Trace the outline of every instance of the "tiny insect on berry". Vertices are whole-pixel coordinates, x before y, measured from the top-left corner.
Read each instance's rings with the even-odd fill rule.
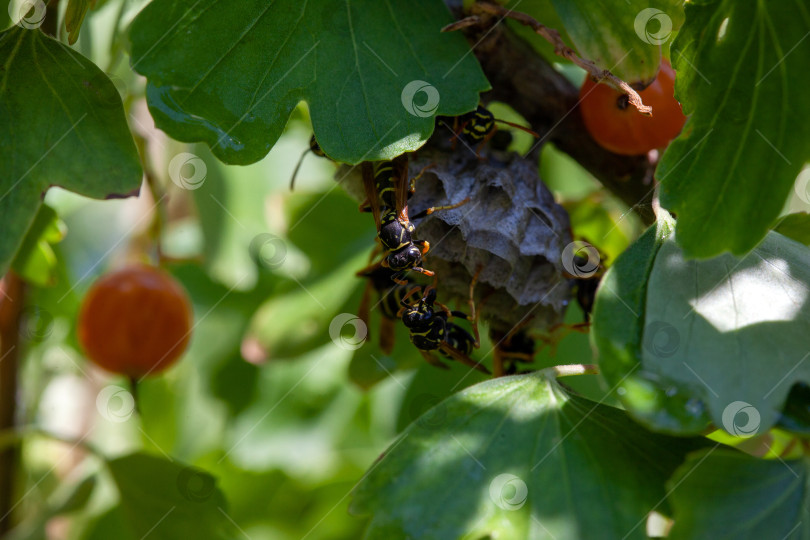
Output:
[[[102,277],[92,285],[84,299],[79,313],[78,338],[86,354],[91,361],[106,370],[136,378],[161,372],[173,365],[186,349],[191,335],[191,306],[186,292],[174,278],[159,269],[144,265],[135,265],[112,272]]]
[[[639,93],[644,103],[653,107],[653,117],[644,116],[628,103],[627,96],[604,84],[599,84],[587,77],[580,90],[580,108],[586,128],[595,141],[604,148],[615,153],[625,155],[642,155],[653,149],[666,147],[671,139],[675,138],[680,132],[686,119],[678,102],[674,97],[674,86],[675,72],[667,61],[662,61],[658,74],[654,82]]]

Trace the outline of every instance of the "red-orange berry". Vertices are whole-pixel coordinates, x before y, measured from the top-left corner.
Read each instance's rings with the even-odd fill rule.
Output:
[[[102,277],[92,285],[84,299],[80,311],[78,325],[78,338],[88,357],[92,362],[110,372],[122,374],[135,378],[159,373],[174,364],[186,349],[190,338],[192,317],[190,303],[184,289],[174,278],[159,269],[144,265],[136,265],[112,272]]]
[[[653,117],[641,115],[633,106],[628,104],[626,96],[605,84],[597,84],[587,76],[580,90],[580,108],[586,128],[597,143],[606,149],[618,154],[629,155],[642,155],[653,149],[666,147],[671,139],[675,138],[680,132],[686,119],[682,112],[680,105],[674,97],[674,86],[675,72],[667,61],[662,61],[658,75],[654,82],[639,93],[644,103],[653,107]]]

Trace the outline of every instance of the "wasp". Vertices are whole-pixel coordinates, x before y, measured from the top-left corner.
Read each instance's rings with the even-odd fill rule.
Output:
[[[489,370],[469,357],[474,350],[480,347],[480,342],[472,297],[470,301],[472,316],[460,311],[450,309],[436,301],[437,294],[434,286],[429,286],[424,291],[422,298],[414,306],[406,301],[413,294],[412,290],[402,302],[401,318],[405,326],[409,329],[411,341],[430,364],[447,370],[447,366],[433,356],[431,351],[437,351],[445,357],[457,361],[489,375]],[[474,335],[452,321],[454,319],[463,319],[470,322]],[[471,291],[474,286],[474,281],[471,285]]]
[[[414,290],[421,290],[421,286],[414,283],[406,277],[380,265],[376,265],[360,271],[356,276],[366,278],[367,282],[361,301],[358,313],[359,318],[369,327],[372,291],[377,291],[379,300],[375,306],[380,312],[381,316],[379,342],[380,349],[386,354],[390,354],[394,347],[395,324],[399,319],[402,302],[412,294]]]
[[[466,139],[472,144],[477,144],[476,151],[476,155],[481,158],[480,151],[483,145],[489,141],[496,133],[498,129],[496,122],[508,125],[526,132],[535,137],[539,137],[539,134],[524,126],[503,120],[495,118],[491,111],[479,104],[475,111],[470,112],[456,118],[454,122],[454,133],[453,140],[463,136]]]
[[[429,241],[414,239],[415,227],[408,218],[407,202],[408,183],[404,177],[407,176],[407,165],[400,159],[395,160],[376,162],[372,165],[364,163],[363,170],[364,183],[368,201],[377,225],[379,239],[385,254],[381,265],[396,272],[411,270],[430,276],[434,275],[432,271],[422,268],[422,259],[429,249]]]
[[[309,144],[309,148],[304,151],[301,155],[297,163],[292,175],[290,183],[290,191],[294,190],[294,183],[298,173],[303,161],[307,154],[311,152],[315,155],[319,157],[327,157],[317,142],[314,133],[310,139]]]
[[[413,179],[408,181],[407,157],[400,156],[394,160],[363,164],[363,179],[368,203],[361,205],[361,209],[368,206],[373,214],[377,227],[379,240],[384,251],[384,258],[380,264],[396,272],[413,271],[419,272],[427,276],[434,276],[433,272],[422,267],[423,256],[428,252],[430,246],[428,241],[414,238],[415,227],[408,216],[407,198],[414,188],[415,181],[428,167]],[[465,199],[455,204],[430,208],[418,214],[415,219],[439,210],[456,208],[467,203],[470,199]]]

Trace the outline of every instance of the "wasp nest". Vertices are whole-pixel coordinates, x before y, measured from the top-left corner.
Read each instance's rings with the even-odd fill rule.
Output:
[[[539,178],[536,163],[516,155],[499,152],[482,160],[463,146],[454,151],[429,145],[410,156],[409,168],[410,178],[422,173],[416,182],[415,192],[408,201],[409,215],[413,216],[431,207],[453,204],[469,198],[467,203],[455,209],[438,210],[414,222],[416,226],[415,238],[427,240],[431,247],[425,258],[424,267],[437,273],[438,301],[447,304],[457,303],[465,312],[472,276],[480,269],[475,295],[480,317],[488,322],[493,330],[507,332],[517,326],[545,330],[560,322],[570,295],[569,281],[563,275],[561,253],[572,240],[568,216]],[[348,192],[359,199],[365,198],[359,173],[345,183]]]

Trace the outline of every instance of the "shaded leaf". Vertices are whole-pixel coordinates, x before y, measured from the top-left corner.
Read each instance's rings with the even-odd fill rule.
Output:
[[[810,381],[806,337],[810,327],[810,302],[807,286],[810,280],[810,249],[776,233],[769,233],[765,240],[743,259],[727,254],[705,261],[687,260],[673,237],[658,242],[658,250],[648,248],[649,260],[655,259],[644,278],[631,285],[631,279],[640,269],[630,256],[641,249],[643,238],[618,260],[605,279],[608,286],[599,290],[594,316],[594,335],[604,373],[610,384],[615,384],[625,406],[635,416],[657,430],[681,433],[699,433],[711,419],[717,427],[743,438],[765,431],[775,424],[793,383]]]
[[[635,418],[662,431],[677,432],[686,429],[697,431],[705,427],[709,420],[704,410],[686,407],[688,400],[681,396],[667,396],[664,388],[658,386],[646,376],[640,365],[647,284],[657,253],[674,228],[674,220],[664,219],[651,227],[619,257],[605,275],[598,290],[592,314],[591,342],[598,353],[600,370],[611,388],[615,388],[618,396]]]
[[[707,408],[715,425],[735,435],[748,436],[766,431],[776,422],[793,383],[799,381],[810,382],[810,366],[804,363],[808,356],[807,337],[810,327],[810,298],[807,285],[810,281],[810,249],[776,233],[769,233],[763,242],[743,259],[728,254],[705,261],[687,261],[672,237],[661,246],[648,283],[641,368],[670,396],[676,394],[697,398]]]
[[[441,0],[420,0],[408,3],[365,1],[326,0],[315,4],[290,0],[271,2],[255,0],[234,4],[205,0],[192,5],[183,0],[158,0],[146,6],[131,27],[132,67],[149,79],[147,97],[157,125],[179,141],[205,141],[217,157],[228,163],[248,164],[261,159],[275,143],[299,100],[308,102],[315,134],[322,149],[333,159],[348,163],[384,159],[419,148],[434,130],[434,115],[453,116],[476,108],[479,93],[489,86],[462,35],[440,32],[441,27],[453,20]]]
[[[444,421],[443,415],[444,409],[434,407],[455,392],[467,387],[488,380],[486,375],[454,362],[448,362],[450,370],[442,370],[423,362],[416,371],[403,398],[397,418],[397,432],[401,432],[418,419],[427,413],[420,421],[424,424],[433,424],[441,425]],[[433,417],[431,410],[437,414]]]
[[[808,470],[806,461],[798,460],[787,461],[758,459],[729,449],[710,449],[695,453],[677,470],[668,484],[675,522],[669,538],[694,540],[728,538],[738,540],[770,538],[791,539],[807,538],[810,534],[810,525],[808,509]]]
[[[656,174],[662,183],[661,204],[678,215],[678,240],[689,257],[709,257],[725,251],[742,254],[752,249],[763,238],[780,211],[804,162],[810,158],[807,141],[810,136],[810,102],[805,97],[810,78],[806,68],[810,63],[810,48],[805,41],[810,33],[810,8],[802,1],[789,2],[790,8],[776,9],[764,2],[741,2],[733,0],[712,0],[686,3],[686,21],[673,46],[672,62],[677,72],[676,96],[689,118],[681,135],[669,145]]]
[[[128,523],[129,529],[135,537],[142,538],[148,535],[151,540],[175,540],[179,538],[192,538],[218,540],[233,537],[232,525],[226,519],[224,497],[216,485],[216,479],[204,471],[160,458],[144,454],[132,454],[110,461],[108,465],[119,491],[122,509]]]
[[[0,72],[0,173],[0,274],[4,273],[32,223],[41,204],[41,194],[54,184],[86,196],[97,198],[128,195],[139,188],[142,172],[138,156],[127,125],[118,91],[105,74],[89,61],[55,40],[38,31],[14,27],[0,34],[0,58],[4,59]]]
[[[358,514],[373,514],[366,538],[418,538],[422,539],[471,538],[644,538],[646,515],[665,498],[664,483],[689,452],[703,444],[701,439],[677,439],[646,432],[619,410],[567,394],[560,385],[539,372],[531,375],[505,377],[478,384],[448,398],[416,420],[371,468],[355,491],[351,509]]]

